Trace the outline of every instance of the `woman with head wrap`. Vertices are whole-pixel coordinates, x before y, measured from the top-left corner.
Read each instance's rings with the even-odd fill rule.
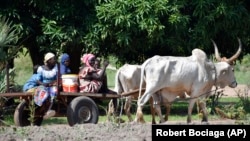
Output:
[[[63,53],[61,57],[60,66],[60,73],[61,75],[66,74],[72,73],[71,72],[71,71],[69,67],[70,63],[70,58],[68,54],[67,53]]]
[[[100,63],[96,59],[95,55],[91,54],[85,54],[81,59],[81,60],[84,65],[83,69],[82,67],[79,73],[80,91],[81,92],[100,93],[104,93],[115,94],[117,93],[111,90],[107,88],[107,81],[105,72],[107,67],[109,63],[105,61],[104,60],[103,68],[100,68],[98,63]],[[114,106],[115,113],[117,113],[118,108],[117,107],[117,98],[113,98],[112,102]]]
[[[84,65],[84,67],[80,70],[78,75],[79,75],[80,88],[80,92],[90,92],[95,93],[99,92],[99,91],[103,84],[104,74],[105,76],[106,67],[108,66],[108,62],[104,62],[104,65],[102,69],[97,69],[95,66],[95,62],[96,58],[95,55],[91,54],[84,54],[81,60]]]
[[[37,73],[39,78],[38,77],[38,82],[39,86],[36,91],[34,96],[34,100],[37,105],[40,106],[49,98],[50,98],[50,106],[48,109],[48,110],[44,116],[45,119],[55,115],[55,111],[50,109],[52,108],[54,98],[57,94],[57,85],[56,87],[57,81],[57,75],[58,71],[56,58],[54,54],[50,52],[44,56],[44,65],[38,67]]]

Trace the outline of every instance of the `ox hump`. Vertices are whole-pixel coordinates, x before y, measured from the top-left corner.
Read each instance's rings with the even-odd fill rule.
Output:
[[[192,52],[192,58],[195,60],[193,61],[204,62],[208,60],[207,57],[206,53],[202,50],[197,48],[195,49],[193,49]]]

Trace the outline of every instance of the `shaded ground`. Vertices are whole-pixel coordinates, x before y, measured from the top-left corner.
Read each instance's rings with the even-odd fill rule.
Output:
[[[128,123],[116,124],[107,122],[107,123],[90,124],[76,125],[72,127],[66,124],[55,125],[55,124],[50,125],[46,125],[38,127],[37,126],[19,127],[12,126],[10,127],[4,126],[0,126],[0,140],[7,141],[62,141],[60,140],[67,141],[84,141],[82,140],[91,141],[118,141],[116,140],[123,141],[151,141],[152,139],[151,123],[140,124],[132,123]],[[236,121],[227,119],[223,119],[219,120],[209,120],[209,125],[234,125]],[[227,87],[224,91],[225,96],[237,96],[236,90]],[[162,124],[175,125],[182,125],[186,124],[186,121],[170,121]],[[199,121],[193,121],[192,125],[198,125],[202,123]],[[243,90],[247,87],[245,86],[239,86],[240,89]]]

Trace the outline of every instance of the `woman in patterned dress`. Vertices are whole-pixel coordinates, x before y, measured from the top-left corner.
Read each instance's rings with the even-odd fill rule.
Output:
[[[105,61],[102,69],[97,69],[95,66],[95,62],[96,58],[95,55],[91,54],[85,54],[81,59],[82,63],[84,63],[84,67],[80,70],[78,75],[79,77],[80,87],[79,85],[80,91],[81,92],[87,92],[94,93],[98,93],[103,84],[103,82],[105,74],[106,69],[108,65],[108,62]]]

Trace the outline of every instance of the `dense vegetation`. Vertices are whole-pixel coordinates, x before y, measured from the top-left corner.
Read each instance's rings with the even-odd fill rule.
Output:
[[[147,58],[157,54],[162,55],[190,55],[192,48],[202,48],[209,55],[213,54],[212,45],[210,39],[214,39],[218,45],[223,56],[231,56],[236,50],[238,46],[237,37],[242,39],[244,50],[241,57],[250,51],[249,44],[250,17],[249,13],[250,7],[249,1],[239,0],[196,0],[192,1],[180,0],[120,0],[116,1],[108,0],[100,0],[96,1],[88,0],[76,0],[72,1],[66,0],[10,0],[0,2],[0,17],[6,17],[12,24],[18,34],[18,42],[10,42],[7,44],[16,45],[22,47],[19,51],[26,54],[22,48],[27,48],[32,60],[32,64],[39,64],[43,63],[43,55],[49,51],[55,52],[59,55],[63,52],[68,52],[71,56],[74,63],[73,72],[77,72],[80,64],[80,57],[83,53],[92,52],[101,57],[106,57],[112,55],[118,58],[119,64],[128,63],[141,63]],[[2,56],[13,52],[11,48],[1,45],[2,51]],[[9,59],[17,57],[15,52]],[[7,61],[1,57],[1,61]]]

